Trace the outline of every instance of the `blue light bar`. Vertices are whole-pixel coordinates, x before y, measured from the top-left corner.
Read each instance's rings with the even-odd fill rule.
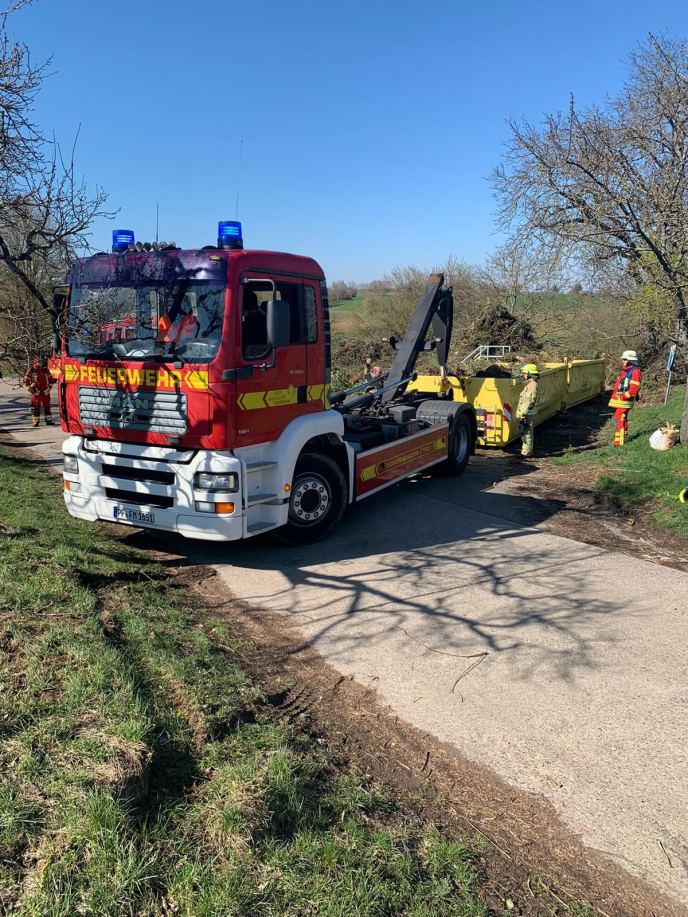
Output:
[[[225,249],[243,249],[242,227],[240,222],[236,221],[220,221],[218,225],[218,247]]]
[[[113,253],[121,253],[125,251],[129,245],[135,243],[135,235],[133,231],[129,230],[114,230],[112,234],[112,249]]]

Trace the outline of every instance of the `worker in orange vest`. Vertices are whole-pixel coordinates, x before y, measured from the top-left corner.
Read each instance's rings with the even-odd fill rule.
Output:
[[[49,373],[43,368],[39,355],[35,354],[32,358],[32,363],[24,378],[24,386],[29,392],[31,396],[31,404],[30,409],[32,426],[37,427],[40,422],[40,412],[42,406],[44,414],[46,425],[52,425],[53,421],[50,400],[50,394],[53,381]]]
[[[158,333],[156,337],[156,342],[171,342],[176,343],[187,342],[197,336],[199,329],[199,323],[190,305],[185,298],[180,309],[174,319],[168,311],[160,317],[158,324]],[[182,319],[178,320],[181,313]]]
[[[616,431],[613,445],[621,447],[626,444],[628,429],[628,414],[634,403],[638,400],[642,382],[642,375],[638,365],[639,360],[636,351],[628,350],[621,355],[622,370],[614,386],[609,406],[615,409],[614,416],[616,423]]]

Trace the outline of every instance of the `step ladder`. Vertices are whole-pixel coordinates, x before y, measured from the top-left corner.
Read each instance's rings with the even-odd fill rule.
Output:
[[[254,461],[245,463],[244,515],[245,519],[245,537],[250,537],[278,527],[283,513],[283,500],[286,495],[281,494],[281,479],[279,473],[279,463],[275,461]]]

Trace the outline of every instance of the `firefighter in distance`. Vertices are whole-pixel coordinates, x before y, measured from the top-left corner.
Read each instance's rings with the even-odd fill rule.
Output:
[[[621,355],[622,370],[614,386],[609,406],[615,409],[614,416],[616,423],[616,431],[614,441],[614,446],[623,447],[626,443],[628,432],[628,414],[633,405],[639,398],[642,381],[642,375],[638,365],[639,360],[636,351],[628,350]]]
[[[525,383],[520,395],[516,413],[521,433],[522,449],[521,453],[523,457],[532,457],[534,448],[534,429],[539,399],[539,369],[534,363],[522,365],[521,370],[525,379]]]
[[[53,420],[50,401],[51,397],[51,390],[53,382],[52,378],[42,365],[39,355],[33,355],[31,365],[24,378],[24,386],[31,395],[30,411],[32,426],[37,427],[40,423],[40,414],[42,406],[46,425],[53,425]]]

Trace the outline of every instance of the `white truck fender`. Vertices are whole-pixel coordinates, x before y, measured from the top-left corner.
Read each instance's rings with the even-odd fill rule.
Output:
[[[299,416],[288,424],[278,439],[270,443],[236,449],[235,454],[246,462],[261,461],[272,461],[278,464],[281,484],[291,484],[297,460],[307,442],[315,437],[330,434],[336,435],[343,443],[344,423],[342,415],[333,410]],[[353,452],[347,447],[347,455],[351,466]],[[350,480],[351,472],[346,476]]]

